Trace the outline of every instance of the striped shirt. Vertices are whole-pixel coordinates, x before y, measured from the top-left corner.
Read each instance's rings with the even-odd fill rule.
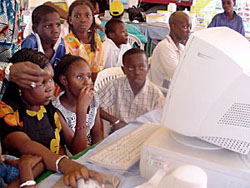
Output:
[[[122,77],[109,82],[105,87],[98,91],[100,102],[100,106],[103,110],[107,110],[109,108],[113,106],[114,110],[114,116],[126,122],[133,121],[138,117],[148,112],[158,108],[162,108],[165,102],[165,98],[162,93],[151,81],[147,80],[144,85],[140,92],[135,96],[134,95],[129,83],[127,77]]]

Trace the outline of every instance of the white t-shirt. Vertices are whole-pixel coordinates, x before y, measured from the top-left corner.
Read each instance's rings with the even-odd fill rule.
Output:
[[[153,54],[151,60],[151,66],[148,77],[154,83],[159,86],[167,88],[166,87],[165,83],[169,83],[171,80],[175,71],[180,58],[182,52],[184,48],[184,46],[180,44],[179,50],[177,47],[171,37],[168,35],[165,39],[158,43],[153,52]]]
[[[121,44],[119,49],[114,42],[111,39],[107,38],[106,39],[103,43],[104,55],[104,68],[117,67],[121,67],[122,65],[122,58],[123,54],[128,50],[131,49],[131,45],[127,43],[127,44]]]

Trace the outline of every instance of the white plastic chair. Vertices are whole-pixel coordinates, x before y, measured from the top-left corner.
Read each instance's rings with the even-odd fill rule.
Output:
[[[124,74],[121,68],[122,67],[110,67],[112,68],[108,68],[101,71],[97,74],[97,77],[95,81],[94,87],[95,91],[98,91],[100,89],[106,84],[110,81],[117,78],[125,76],[124,75]]]
[[[122,67],[113,67],[102,70],[97,75],[97,77],[94,86],[95,91],[97,91],[104,87],[108,82],[117,78],[125,76],[121,68]],[[108,121],[103,120],[104,126],[104,137],[108,136],[110,132],[110,126]],[[114,115],[114,109],[112,105],[107,111],[109,113],[113,115]]]
[[[133,48],[134,43],[136,43],[140,48],[144,50],[144,45],[140,40],[139,38],[134,35],[133,35],[129,33],[128,34],[128,42]]]

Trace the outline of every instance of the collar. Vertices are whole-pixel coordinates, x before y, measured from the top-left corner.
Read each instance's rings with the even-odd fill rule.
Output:
[[[109,38],[105,38],[107,39],[104,41],[106,41],[112,46],[114,46],[112,47],[116,49],[114,50],[118,50],[117,51],[121,49],[119,48],[118,48],[116,44]]]
[[[171,44],[175,49],[177,51],[183,50],[184,48],[185,47],[181,44],[179,44],[179,48],[178,48],[170,36],[171,35],[167,35],[166,38],[169,43],[171,43]]]
[[[37,117],[37,118],[40,122],[41,118],[42,120],[44,116],[44,113],[48,113],[47,112],[44,106],[40,106],[40,107],[39,111],[35,112],[37,111],[33,111],[26,109],[26,114],[27,114],[32,117],[38,116]]]
[[[125,82],[124,85],[124,89],[126,92],[126,90],[131,92],[133,95],[133,92],[128,80],[126,76],[124,82]],[[148,82],[147,77],[143,86],[139,92],[138,91],[137,95],[141,93],[141,92],[145,93],[144,92],[146,93],[147,92],[147,88]]]
[[[40,37],[37,33],[33,33],[32,31],[32,33],[35,37],[37,41],[38,49],[38,51],[44,53],[45,55],[44,50],[45,49],[43,49]],[[56,51],[60,44],[62,39],[61,38],[61,33],[57,41],[53,47],[54,51]]]
[[[223,12],[223,16],[225,20],[226,18],[226,20],[230,22],[234,20],[237,16],[236,12],[234,11],[233,10],[234,15],[233,13],[233,19],[229,21],[230,20],[227,20],[227,17],[225,12]]]

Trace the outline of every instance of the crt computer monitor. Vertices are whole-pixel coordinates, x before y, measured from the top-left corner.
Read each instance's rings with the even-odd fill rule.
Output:
[[[250,149],[250,42],[244,37],[235,31],[225,27],[218,27],[206,29],[193,33],[187,43],[179,64],[169,88],[163,114],[162,123],[174,132],[184,135],[188,138],[193,137],[197,137],[205,141],[230,150],[243,154],[248,154]]]

